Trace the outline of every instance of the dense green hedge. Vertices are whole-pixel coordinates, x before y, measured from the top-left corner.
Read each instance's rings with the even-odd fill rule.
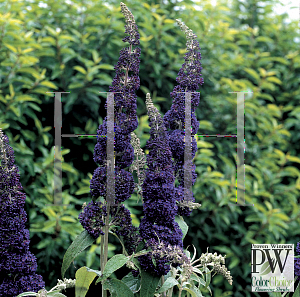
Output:
[[[201,94],[200,103],[196,113],[201,126],[197,134],[236,134],[236,94],[228,93],[235,91],[253,91],[245,97],[245,151],[246,202],[255,206],[230,206],[236,199],[236,138],[198,137],[198,149],[195,161],[198,177],[194,189],[196,200],[203,206],[186,219],[190,228],[184,244],[195,244],[199,255],[209,247],[209,251],[225,254],[234,281],[232,287],[220,276],[215,277],[212,284],[213,296],[220,297],[224,291],[231,291],[234,297],[258,295],[251,292],[251,243],[296,243],[300,237],[300,210],[299,206],[300,188],[300,114],[299,99],[300,65],[298,29],[297,21],[286,24],[287,15],[271,15],[274,1],[264,1],[265,7],[259,8],[256,0],[249,0],[245,5],[238,1],[220,1],[215,8],[206,0],[197,2],[201,9],[194,9],[191,1],[163,4],[159,1],[129,1],[124,2],[132,12],[138,25],[142,50],[140,72],[141,87],[137,93],[139,126],[135,132],[140,137],[143,148],[149,136],[148,118],[146,114],[145,93],[150,92],[154,103],[163,115],[172,105],[170,94],[176,82],[177,74],[184,60],[186,38],[176,24],[174,19],[179,18],[196,33],[201,48],[204,84],[199,90]],[[95,134],[105,115],[105,95],[97,92],[107,92],[115,74],[113,68],[124,45],[124,20],[118,1],[107,1],[111,5],[105,5],[100,1],[74,1],[73,6],[63,1],[49,0],[46,7],[28,1],[0,3],[0,126],[9,138],[20,170],[21,182],[27,195],[26,205],[32,248],[38,259],[38,273],[43,275],[48,290],[60,276],[60,263],[69,245],[83,229],[77,218],[83,203],[90,201],[89,182],[96,167],[92,157],[96,139],[62,138],[63,156],[63,204],[71,204],[67,207],[51,205],[53,197],[54,121],[54,97],[46,91],[71,91],[62,95],[62,134]],[[83,264],[96,270],[99,265],[99,248],[94,244],[89,250],[78,257],[65,276],[74,278],[75,272]],[[134,194],[126,204],[132,212],[134,224],[138,226],[143,207]],[[112,237],[109,257],[115,253],[117,247]]]

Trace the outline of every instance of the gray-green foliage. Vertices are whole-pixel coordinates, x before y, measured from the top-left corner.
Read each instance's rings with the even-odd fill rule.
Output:
[[[181,19],[197,36],[201,49],[204,84],[201,88],[200,104],[196,112],[200,124],[199,135],[236,134],[236,94],[232,91],[253,91],[245,99],[245,134],[246,146],[245,161],[246,189],[245,193],[246,203],[255,205],[242,207],[227,205],[236,201],[236,147],[235,138],[198,137],[198,149],[195,161],[198,177],[193,189],[196,201],[203,205],[186,220],[190,228],[184,242],[195,245],[201,253],[209,246],[211,250],[226,254],[234,285],[230,286],[223,277],[216,276],[212,283],[213,296],[220,297],[224,291],[232,290],[235,297],[255,295],[250,288],[251,243],[296,243],[300,236],[299,194],[300,186],[299,158],[300,128],[299,90],[300,70],[299,40],[296,41],[298,26],[297,21],[286,24],[286,16],[270,15],[274,1],[264,1],[265,7],[258,9],[258,1],[219,1],[215,8],[208,0],[197,2],[201,9],[194,9],[189,0],[176,3],[181,8],[175,12],[173,4],[160,5],[160,1],[139,2],[132,0],[125,2],[134,14],[141,38],[140,88],[137,99],[139,126],[135,133],[141,140],[142,149],[149,137],[148,117],[146,113],[145,96],[148,91],[162,115],[171,107],[170,93],[176,83],[175,79],[184,59],[186,39],[174,20]],[[48,288],[54,285],[61,269],[56,264],[62,261],[65,252],[71,243],[83,230],[77,219],[82,203],[90,201],[89,182],[96,167],[91,156],[97,139],[70,139],[70,147],[64,147],[67,140],[63,138],[63,204],[71,204],[67,207],[52,206],[53,188],[54,131],[53,124],[54,97],[46,91],[72,91],[62,95],[63,133],[96,134],[98,125],[106,114],[104,108],[105,95],[97,92],[107,92],[114,76],[113,68],[118,59],[119,52],[124,45],[124,19],[117,1],[106,1],[112,6],[106,6],[100,1],[76,1],[74,6],[63,1],[48,0],[46,8],[39,6],[37,1],[30,3],[31,10],[26,9],[26,2],[6,2],[0,4],[0,126],[8,137],[15,152],[16,162],[20,170],[20,180],[26,193],[31,236],[35,237],[38,265],[38,274],[42,272]],[[85,258],[78,256],[74,262],[76,269],[84,265],[98,270],[98,240],[90,249]],[[127,203],[134,215],[133,222],[138,225],[140,212],[134,209],[136,196]],[[111,257],[115,247],[110,245]],[[71,278],[76,270],[72,267]]]

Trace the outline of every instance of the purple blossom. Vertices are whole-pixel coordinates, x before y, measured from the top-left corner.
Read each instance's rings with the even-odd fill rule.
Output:
[[[295,258],[294,268],[294,272],[295,276],[300,276],[300,258]]]
[[[126,19],[125,32],[130,34],[121,41],[128,42],[130,46],[122,49],[117,63],[114,68],[116,73],[111,86],[109,88],[109,92],[114,92],[114,140],[115,162],[114,166],[115,174],[115,205],[110,205],[110,214],[111,219],[110,224],[115,225],[117,235],[122,237],[126,249],[128,254],[132,254],[141,240],[137,228],[133,226],[130,211],[120,204],[129,198],[134,191],[135,187],[134,179],[132,173],[125,170],[134,162],[134,149],[131,144],[131,133],[138,127],[138,121],[136,112],[137,106],[137,95],[134,93],[140,88],[139,69],[141,48],[132,49],[134,45],[140,45],[138,29],[133,16],[124,3],[121,2],[121,10]],[[90,191],[93,200],[84,210],[79,216],[82,225],[95,239],[100,235],[104,235],[103,228],[105,224],[102,215],[107,216],[106,207],[100,202],[96,200],[100,197],[106,199],[107,191],[107,132],[108,124],[106,116],[102,123],[98,128],[97,132],[98,136],[94,150],[93,159],[98,165],[90,182]],[[104,107],[107,111],[107,102]]]
[[[79,220],[82,225],[87,232],[96,239],[97,238],[98,238],[100,234],[104,236],[104,233],[101,228],[105,225],[103,221],[105,220],[102,218],[107,216],[106,207],[100,201],[94,202],[96,201],[91,201],[86,207],[85,205],[83,212],[79,214]]]
[[[18,167],[14,163],[15,161],[13,148],[9,145],[9,140],[7,136],[3,134],[0,128],[0,220],[0,274],[4,276],[1,280],[0,287],[0,296],[13,297],[27,291],[37,292],[46,286],[41,276],[36,274],[37,265],[36,258],[29,250],[29,245],[30,241],[29,230],[25,229],[25,224],[27,220],[27,215],[24,209],[26,195],[22,192],[23,188],[19,180],[20,176]]]
[[[298,242],[296,247],[296,251],[299,256],[300,254],[300,242]]]
[[[138,232],[138,228],[132,225],[132,221],[130,211],[126,209],[124,205],[117,205],[115,206],[111,206],[111,212],[112,220],[111,224],[116,225],[117,229],[115,233],[123,238],[125,248],[128,254],[131,255],[136,249],[138,245],[141,241],[142,240]]]
[[[122,202],[128,199],[131,195],[133,191],[135,186],[134,181],[132,174],[124,170],[117,167],[115,170],[115,202],[118,203]],[[96,198],[100,196],[106,197],[107,185],[107,172],[106,174],[107,169],[103,167],[98,167],[94,172],[93,177],[90,182],[91,195]]]
[[[202,68],[200,63],[201,57],[199,43],[196,39],[197,37],[190,29],[177,19],[177,21],[183,31],[184,30],[188,39],[187,44],[187,52],[185,55],[185,62],[180,70],[176,79],[179,85],[175,86],[173,90],[170,94],[173,99],[173,103],[170,110],[164,115],[163,119],[165,127],[171,130],[167,132],[170,138],[169,142],[174,160],[173,164],[175,171],[175,175],[178,179],[179,185],[176,189],[176,200],[179,204],[178,211],[178,215],[190,215],[192,209],[191,205],[196,200],[192,195],[190,200],[185,199],[183,194],[184,180],[184,160],[185,144],[184,137],[186,128],[190,129],[190,127],[185,127],[185,92],[194,92],[196,93],[191,93],[191,116],[192,158],[194,158],[197,150],[197,143],[194,137],[199,128],[199,123],[196,118],[195,112],[200,100],[200,94],[194,91],[198,90],[199,83],[201,86],[204,82],[201,72]],[[195,172],[195,165],[192,163],[192,186],[196,182],[197,175]]]
[[[174,169],[172,163],[172,153],[169,144],[169,138],[161,116],[158,111],[153,105],[150,98],[150,94],[148,92],[146,102],[150,123],[150,138],[147,142],[146,147],[149,148],[149,153],[147,156],[147,161],[148,169],[146,170],[145,179],[142,186],[144,201],[144,211],[145,215],[142,219],[139,228],[140,234],[142,238],[146,243],[146,248],[155,249],[156,242],[162,242],[167,245],[183,247],[182,238],[183,234],[179,226],[175,220],[175,216],[177,212],[177,207],[174,192],[175,194],[174,180],[175,182]],[[160,276],[167,274],[170,269],[170,258],[156,256],[150,253],[138,257],[141,267],[145,270]]]

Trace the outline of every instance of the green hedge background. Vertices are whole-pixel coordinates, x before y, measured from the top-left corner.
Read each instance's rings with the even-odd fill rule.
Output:
[[[300,79],[299,30],[297,21],[287,23],[288,15],[272,15],[274,4],[279,2],[250,0],[245,3],[237,0],[217,2],[216,8],[208,0],[173,2],[128,0],[124,2],[134,15],[141,38],[140,88],[137,92],[139,126],[135,132],[140,138],[143,149],[149,136],[148,118],[145,103],[145,96],[148,91],[163,116],[172,104],[170,93],[176,84],[177,73],[184,61],[186,38],[174,20],[178,18],[197,34],[201,49],[204,84],[199,89],[201,96],[196,115],[201,124],[197,135],[236,134],[236,94],[228,93],[235,91],[252,91],[245,98],[245,188],[245,202],[256,206],[232,206],[236,199],[236,138],[198,137],[198,149],[195,159],[197,180],[193,188],[196,200],[203,205],[185,220],[190,227],[184,242],[185,247],[194,243],[199,257],[209,246],[209,252],[226,254],[226,264],[233,277],[233,287],[221,276],[214,277],[211,286],[214,296],[263,296],[251,291],[251,243],[295,243],[300,240],[300,105]],[[113,68],[119,57],[119,51],[128,44],[123,42],[125,21],[118,1],[63,1],[59,0],[35,1],[0,1],[0,126],[9,138],[20,170],[20,180],[26,194],[27,227],[30,231],[31,241],[30,249],[37,257],[39,274],[43,276],[48,290],[53,287],[61,276],[60,272],[63,256],[70,244],[83,229],[77,218],[83,203],[90,201],[89,182],[97,166],[92,159],[96,139],[62,138],[63,203],[70,206],[53,206],[54,130],[54,96],[45,92],[70,90],[71,94],[62,94],[62,134],[95,134],[98,126],[106,115],[104,107],[106,96],[97,92],[107,92],[115,74]],[[75,272],[82,266],[99,269],[99,245],[94,244],[77,258],[66,274],[66,278],[75,278]],[[134,223],[137,227],[143,214],[141,203],[135,194],[124,204],[131,210]],[[108,257],[121,252],[119,245],[112,237]],[[200,5],[201,9],[194,9],[194,4]],[[208,290],[202,293],[209,297]]]

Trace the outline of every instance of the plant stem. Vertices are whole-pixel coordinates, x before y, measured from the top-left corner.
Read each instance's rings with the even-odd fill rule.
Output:
[[[101,235],[101,244],[100,259],[100,266],[101,274],[103,274],[104,270],[104,264],[103,266],[104,262],[103,264],[104,260],[103,262],[104,256],[104,235]],[[102,296],[104,296],[104,292],[103,285],[102,283]]]
[[[182,287],[179,288],[179,293],[178,297],[181,297]]]
[[[109,217],[110,209],[110,205],[108,202],[107,207],[107,214],[105,224],[104,244],[104,249],[103,266],[103,272],[104,270],[105,266],[107,262],[108,252],[108,242],[109,224]],[[102,284],[102,297],[107,297],[107,291],[103,289],[103,282]]]

